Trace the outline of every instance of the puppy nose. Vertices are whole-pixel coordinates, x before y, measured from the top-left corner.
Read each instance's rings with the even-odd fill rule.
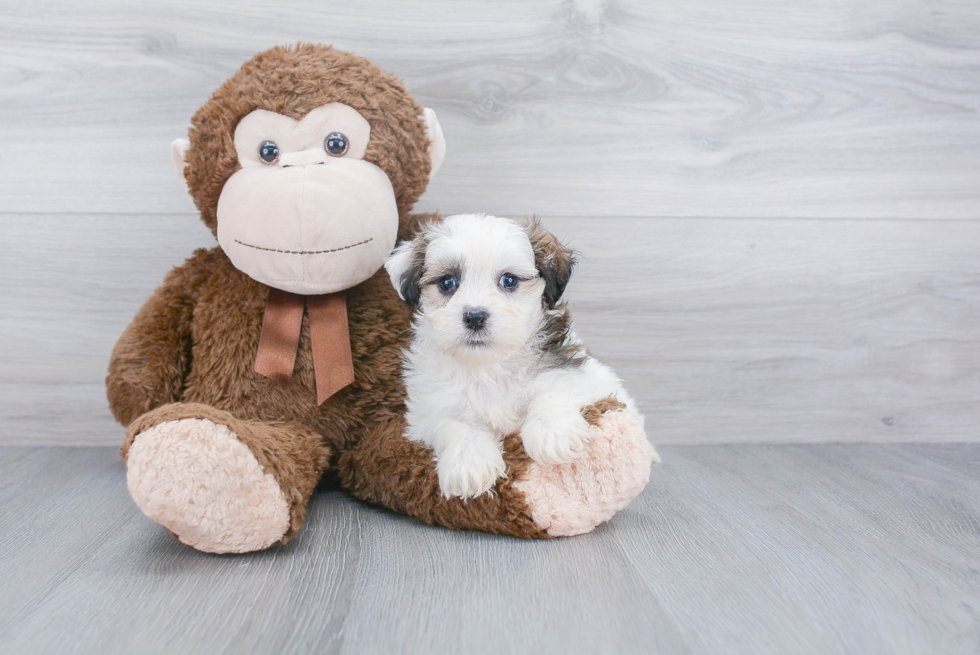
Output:
[[[463,315],[463,321],[467,328],[472,331],[480,331],[484,329],[489,315],[485,309],[471,309],[465,311]]]

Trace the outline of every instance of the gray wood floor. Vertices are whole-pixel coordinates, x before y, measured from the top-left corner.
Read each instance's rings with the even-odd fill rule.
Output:
[[[451,532],[354,501],[339,491],[319,492],[311,506],[308,528],[294,545],[248,556],[209,556],[184,547],[139,513],[126,493],[122,461],[108,448],[2,448],[0,461],[0,653],[241,653],[245,652],[446,653],[804,653],[975,654],[980,646],[980,444],[845,445],[668,446],[646,492],[610,523],[583,537],[529,543],[484,534]]]

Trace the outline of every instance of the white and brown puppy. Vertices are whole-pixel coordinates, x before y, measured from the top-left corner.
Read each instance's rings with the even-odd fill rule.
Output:
[[[560,299],[576,262],[572,253],[534,219],[521,226],[509,219],[482,214],[462,214],[426,225],[413,240],[400,245],[387,260],[386,268],[402,299],[417,311],[413,322],[414,338],[405,360],[408,437],[434,449],[441,491],[447,497],[473,498],[491,490],[497,478],[505,475],[501,438],[519,429],[527,455],[539,463],[558,464],[572,461],[584,448],[590,429],[580,409],[606,397],[615,396],[643,423],[636,406],[613,371],[590,356],[574,334],[569,313]]]

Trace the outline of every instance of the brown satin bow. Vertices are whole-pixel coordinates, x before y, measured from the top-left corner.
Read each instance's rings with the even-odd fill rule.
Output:
[[[305,296],[270,287],[254,369],[258,373],[288,387],[291,382],[301,331],[304,306],[309,305],[310,331],[318,405],[354,381],[345,292]]]

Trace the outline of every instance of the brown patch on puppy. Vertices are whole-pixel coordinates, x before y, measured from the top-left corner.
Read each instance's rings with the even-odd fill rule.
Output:
[[[412,255],[409,266],[401,277],[399,289],[402,297],[407,305],[414,310],[419,306],[421,298],[422,288],[422,278],[424,273],[425,255],[424,249],[413,245]],[[421,241],[423,237],[417,237],[416,241]]]
[[[418,308],[421,300],[422,288],[428,281],[422,279],[425,274],[425,261],[426,251],[431,237],[428,228],[442,220],[440,215],[434,214],[418,222],[412,229],[414,235],[411,242],[412,256],[409,265],[400,280],[399,291],[405,303],[413,310]]]
[[[569,248],[565,246],[551,233],[542,227],[541,223],[536,217],[532,217],[524,224],[524,229],[531,243],[534,254],[536,267],[545,283],[545,288],[543,298],[545,304],[549,309],[555,307],[562,295],[569,280],[576,261],[575,253]]]
[[[581,366],[588,357],[588,353],[582,344],[572,339],[572,319],[565,303],[561,303],[552,310],[546,311],[545,322],[536,335],[538,351],[542,352],[545,366],[549,368],[573,368]]]

